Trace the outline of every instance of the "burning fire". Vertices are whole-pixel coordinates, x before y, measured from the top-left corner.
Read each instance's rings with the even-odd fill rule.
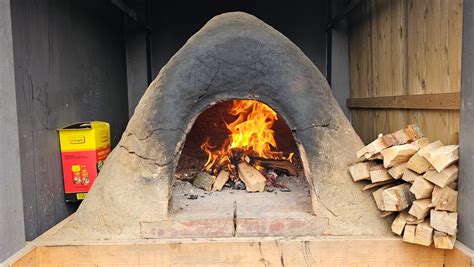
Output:
[[[292,162],[293,153],[285,157],[282,152],[274,151],[278,149],[272,128],[273,124],[278,118],[278,114],[268,106],[258,101],[252,100],[233,100],[229,114],[238,117],[230,123],[224,122],[229,133],[223,144],[219,149],[215,149],[215,146],[211,145],[209,136],[200,147],[208,154],[208,159],[204,166],[204,170],[211,173],[216,173],[224,167],[233,172],[233,161],[243,159],[247,156],[269,159],[284,159]],[[259,166],[254,166],[258,169]]]

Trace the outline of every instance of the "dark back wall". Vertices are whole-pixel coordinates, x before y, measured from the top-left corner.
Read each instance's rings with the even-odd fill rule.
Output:
[[[64,202],[62,175],[58,137],[56,129],[71,123],[88,120],[104,120],[111,124],[113,144],[118,141],[128,121],[126,70],[121,14],[116,8],[106,1],[56,0],[16,0],[11,2],[16,88],[17,97],[25,226],[27,240],[31,240],[54,225],[74,211],[77,205],[68,204]]]
[[[285,35],[303,50],[306,55],[313,61],[324,75],[326,71],[326,0],[308,1],[227,1],[211,0],[182,2],[178,1],[156,1],[132,0],[127,3],[143,17],[148,16],[148,23],[151,28],[151,71],[153,80],[168,61],[185,43],[188,39],[213,17],[222,13],[233,11],[243,11],[256,16]],[[145,36],[137,36],[136,28],[127,30],[128,38],[127,48],[128,60],[129,94],[130,116],[147,86],[145,81],[146,63],[145,54],[137,51],[144,51]],[[137,55],[141,59],[137,61]]]

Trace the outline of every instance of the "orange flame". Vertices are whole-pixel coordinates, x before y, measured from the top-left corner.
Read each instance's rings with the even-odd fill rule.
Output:
[[[286,159],[292,163],[293,163],[293,161],[294,153],[292,153],[294,152],[290,153]]]
[[[287,159],[292,162],[293,152],[287,157],[283,157],[283,153],[274,151],[277,147],[272,128],[273,124],[278,118],[278,114],[268,106],[258,101],[252,100],[233,100],[229,114],[238,116],[233,122],[225,123],[229,134],[220,149],[214,150],[214,146],[211,145],[209,137],[201,146],[202,150],[208,154],[208,159],[204,165],[204,170],[212,172],[215,167],[221,167],[226,166],[231,170],[231,159],[237,155],[243,156],[248,155],[271,159]]]

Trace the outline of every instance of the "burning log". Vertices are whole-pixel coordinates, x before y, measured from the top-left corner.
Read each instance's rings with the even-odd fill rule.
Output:
[[[266,180],[264,176],[257,170],[250,165],[245,162],[243,162],[238,164],[238,170],[239,178],[244,182],[246,186],[246,190],[250,192],[263,192],[265,188],[266,182]]]
[[[212,187],[213,183],[214,184],[216,177],[209,174],[205,172],[199,172],[196,176],[195,181],[194,179],[193,185],[199,188],[201,188],[208,191],[211,191]]]
[[[234,100],[228,114],[238,117],[234,121],[225,123],[229,134],[220,148],[215,149],[215,146],[211,145],[209,136],[200,148],[208,154],[208,160],[204,165],[204,169],[215,173],[222,168],[227,168],[232,172],[231,165],[237,165],[251,155],[258,156],[262,163],[272,165],[274,170],[278,168],[294,174],[295,170],[291,163],[288,167],[287,159],[291,158],[292,152],[288,157],[284,157],[282,152],[272,151],[277,145],[274,135],[273,124],[278,118],[277,113],[268,106],[257,101],[251,100]],[[276,162],[270,161],[266,159],[276,159]]]
[[[213,191],[218,191],[222,190],[222,189],[225,184],[229,179],[230,175],[229,171],[225,170],[222,170],[217,177],[213,185],[212,190]]]
[[[271,169],[267,170],[263,173],[266,179],[267,179],[266,184],[266,185],[271,186],[275,186],[276,184],[275,182],[278,177],[278,175],[277,173],[272,170],[274,169]]]
[[[267,169],[272,169],[278,172],[282,172],[288,175],[293,176],[297,176],[298,174],[296,167],[289,161],[285,159],[267,159],[259,157],[250,157],[250,162],[254,164],[254,165],[261,166]]]
[[[272,127],[273,123],[278,119],[278,114],[268,106],[257,101],[251,100],[236,100],[232,102],[232,106],[228,113],[236,117],[234,121],[228,122],[224,122],[229,134],[220,147],[216,147],[211,144],[209,136],[201,145],[201,149],[207,153],[208,158],[203,168],[205,172],[219,176],[214,187],[219,191],[229,178],[233,180],[236,186],[240,184],[239,179],[243,181],[239,189],[245,189],[245,184],[247,191],[263,191],[263,186],[259,184],[263,181],[270,185],[275,185],[275,181],[281,173],[293,176],[297,176],[298,174],[296,166],[290,162],[295,153],[290,153],[286,156],[280,151],[274,151],[277,147],[277,145]],[[227,171],[229,174],[222,173],[223,170]]]

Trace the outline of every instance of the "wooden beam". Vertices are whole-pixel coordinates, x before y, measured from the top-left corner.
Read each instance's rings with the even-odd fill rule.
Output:
[[[210,265],[241,266],[271,266],[275,265],[290,266],[346,266],[361,265],[379,266],[383,265],[406,266],[442,266],[445,258],[444,251],[430,247],[415,246],[405,243],[400,239],[319,239],[310,238],[293,240],[270,239],[194,241],[190,242],[181,240],[167,243],[150,243],[146,244],[128,243],[103,244],[99,242],[95,245],[47,246],[38,246],[36,254],[36,266],[159,266],[184,266],[195,265],[206,266]],[[464,265],[456,265],[461,267],[469,266],[467,261]],[[26,266],[18,264],[14,266]],[[232,251],[231,257],[228,252]],[[359,248],[367,248],[363,250]]]
[[[347,106],[352,109],[417,109],[440,110],[460,110],[460,94],[458,91],[453,93],[426,94],[418,95],[405,95],[381,97],[361,98],[353,98],[347,99]]]
[[[164,265],[186,265],[193,264],[210,265],[219,263],[223,265],[259,265],[263,262],[270,265],[289,265],[300,266],[313,265],[324,266],[365,264],[363,265],[442,266],[444,262],[450,262],[444,266],[453,266],[468,267],[472,266],[472,254],[465,246],[457,242],[453,250],[442,250],[431,247],[423,247],[405,243],[400,238],[384,237],[367,238],[333,237],[299,237],[289,240],[281,237],[257,238],[253,237],[241,238],[212,238],[151,240],[147,239],[123,240],[95,240],[81,241],[75,240],[53,241],[48,239],[59,232],[63,225],[71,220],[70,216],[38,238],[28,244],[28,249],[22,253],[12,257],[3,262],[6,266],[70,266],[74,264],[84,266],[121,265],[125,266]],[[234,253],[229,258],[229,250]],[[361,251],[361,247],[368,248]]]
[[[38,266],[38,259],[37,250],[36,246],[28,244],[25,247],[17,252],[9,258],[4,261],[5,262],[0,262],[0,266],[18,267],[27,266]]]

